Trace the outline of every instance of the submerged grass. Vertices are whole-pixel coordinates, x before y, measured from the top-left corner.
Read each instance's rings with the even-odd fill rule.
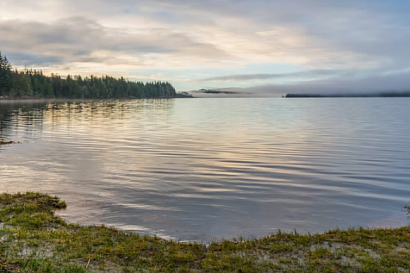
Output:
[[[82,227],[78,225],[68,224],[53,213],[57,210],[66,208],[66,203],[58,198],[38,193],[0,194],[0,272],[217,272],[383,272],[410,272],[410,227],[394,229],[364,229],[335,230],[315,235],[301,235],[296,233],[282,233],[255,240],[238,240],[215,242],[208,245],[196,243],[183,243],[122,232],[115,229],[102,226]],[[410,207],[405,208],[410,212]]]
[[[1,140],[0,138],[0,145],[9,145],[15,143],[13,141],[9,141]]]

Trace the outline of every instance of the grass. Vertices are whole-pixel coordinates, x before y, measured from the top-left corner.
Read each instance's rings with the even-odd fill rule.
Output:
[[[330,272],[410,272],[410,227],[394,229],[364,229],[334,230],[322,234],[310,235],[303,235],[295,233],[280,233],[259,239],[249,240],[238,239],[230,241],[216,242],[206,245],[198,243],[183,243],[122,232],[115,229],[102,226],[92,226],[84,227],[67,223],[53,213],[57,210],[66,208],[66,203],[58,198],[38,193],[0,194],[0,272],[156,272]],[[410,213],[410,207],[405,208]]]
[[[0,145],[10,145],[14,143],[13,141],[5,141],[0,139]]]

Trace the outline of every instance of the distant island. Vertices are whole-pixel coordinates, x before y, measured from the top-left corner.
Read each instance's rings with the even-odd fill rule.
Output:
[[[410,91],[406,92],[391,92],[369,93],[364,93],[354,94],[350,93],[344,94],[292,94],[288,94],[282,97],[289,98],[350,98],[371,97],[410,97]]]
[[[16,99],[39,98],[52,99],[57,98],[80,99],[133,98],[163,98],[178,97],[175,89],[170,83],[158,81],[146,83],[129,81],[122,77],[118,79],[113,77],[107,76],[98,77],[94,76],[86,77],[68,75],[65,79],[55,73],[50,76],[44,75],[42,71],[29,69],[22,71],[14,70],[5,56],[3,58],[0,51],[0,99]]]
[[[215,94],[239,94],[239,92],[228,91],[220,90],[214,90],[204,89],[200,89],[200,90],[196,92],[198,93]]]
[[[175,95],[179,98],[193,98],[192,94],[190,94],[187,92],[180,92]]]

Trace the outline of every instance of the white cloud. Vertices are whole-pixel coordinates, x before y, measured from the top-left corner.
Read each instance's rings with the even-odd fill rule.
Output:
[[[0,0],[0,50],[13,56],[18,67],[27,64],[49,70],[61,70],[55,72],[114,74],[130,72],[134,74],[145,69],[176,70],[223,68],[229,71],[228,75],[238,75],[238,68],[245,68],[252,64],[265,64],[286,63],[312,70],[350,70],[356,73],[383,73],[405,69],[410,61],[410,55],[407,48],[410,43],[410,25],[405,12],[401,13],[391,4],[367,0],[333,2],[321,0],[279,1],[211,0],[207,1],[191,0],[165,0],[147,1],[121,0],[117,1],[99,0],[57,0],[31,1]],[[194,87],[194,81],[183,80],[185,85]],[[280,71],[267,71],[262,74],[281,74]],[[214,79],[222,75],[210,74],[207,78]],[[232,78],[233,82],[240,83],[241,78]],[[410,5],[400,3],[405,10]],[[261,74],[250,70],[248,74]],[[165,72],[164,78],[171,79]]]

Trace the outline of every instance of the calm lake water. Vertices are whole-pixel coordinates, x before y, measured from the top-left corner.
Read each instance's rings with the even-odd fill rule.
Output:
[[[23,144],[0,146],[0,192],[39,191],[58,195],[68,202],[68,209],[60,213],[67,221],[83,224],[103,224],[142,233],[180,240],[200,240],[204,241],[241,236],[256,237],[275,233],[278,229],[290,231],[295,229],[302,233],[357,226],[382,227],[395,227],[409,224],[401,206],[410,202],[410,98],[285,99],[273,98],[265,99],[235,98],[209,99],[140,100],[21,104],[0,103],[1,138],[19,141]]]

